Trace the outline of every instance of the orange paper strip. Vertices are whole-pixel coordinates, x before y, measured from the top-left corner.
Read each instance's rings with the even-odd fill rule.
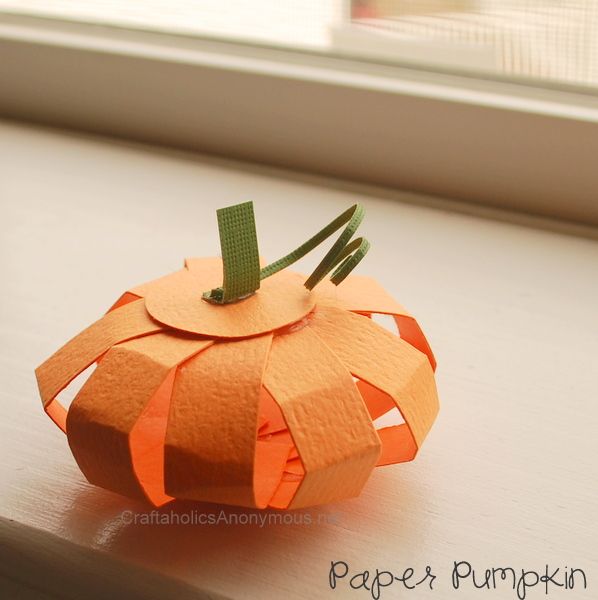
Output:
[[[161,460],[155,458],[156,451],[162,455],[172,380],[167,382],[169,374],[176,365],[211,345],[213,341],[185,338],[177,334],[158,333],[119,344],[110,349],[72,403],[67,417],[67,432],[71,449],[82,471],[90,482],[110,490],[130,496],[141,497],[148,496],[156,505],[167,500],[163,493]],[[165,381],[169,384],[161,395],[161,388]],[[137,470],[135,462],[136,457],[144,459],[144,464],[138,460]],[[153,411],[145,412],[152,403]]]
[[[358,380],[356,383],[359,391],[365,402],[371,417],[374,420],[385,414],[396,406],[392,397],[364,381]]]
[[[407,424],[404,423],[399,425],[381,428],[377,430],[379,436],[382,443],[382,452],[375,466],[380,466],[406,462],[412,460],[417,450],[414,447],[412,435]]]
[[[343,281],[342,285],[335,286],[328,282],[324,282],[315,289],[318,305],[330,305],[346,309],[352,312],[363,313],[369,315],[373,313],[392,315],[402,338],[427,356],[433,369],[436,370],[436,360],[427,340],[415,318],[410,315],[404,307],[400,304],[373,278],[357,275],[352,275]]]
[[[256,444],[256,451],[254,471],[254,485],[255,505],[259,508],[263,508],[267,507],[278,487],[286,467],[291,446],[290,444],[278,444],[274,442],[258,440]]]
[[[87,368],[112,346],[120,342],[164,329],[164,327],[150,318],[145,309],[143,299],[128,304],[107,314],[72,339],[35,370],[41,397],[45,410],[64,431],[66,411],[55,398],[73,379]]]
[[[306,327],[298,331],[274,338],[263,383],[280,407],[304,467],[305,475],[289,507],[297,508],[358,495],[369,476],[380,454],[380,443],[362,399],[347,369],[310,328]]]
[[[118,299],[109,309],[107,313],[111,312],[125,305],[140,299],[141,296],[134,294],[130,292],[126,292],[121,295]]]
[[[348,368],[352,374],[391,396],[395,402],[410,430],[413,439],[411,459],[423,441],[438,412],[438,403],[435,383],[432,369],[425,355],[415,349],[409,344],[363,316],[332,307],[320,307],[314,314],[308,326],[322,339]]]
[[[256,450],[257,427],[262,377],[272,339],[271,334],[245,340],[217,343],[181,368],[174,386],[165,449],[165,470],[166,492],[179,498],[255,506],[263,499],[256,499],[254,491],[254,465]]]
[[[288,428],[287,427],[280,409],[266,388],[262,388],[260,407],[260,419],[263,419],[263,426],[260,426],[259,433],[260,437],[279,432],[284,431]]]

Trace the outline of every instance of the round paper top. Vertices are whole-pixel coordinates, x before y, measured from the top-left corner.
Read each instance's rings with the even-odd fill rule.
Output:
[[[208,258],[188,260],[187,268],[161,280],[159,284],[151,287],[145,297],[145,307],[153,318],[163,324],[182,331],[218,338],[240,338],[258,335],[282,328],[301,320],[314,309],[316,295],[310,292],[303,286],[304,276],[285,270],[263,280],[260,289],[252,296],[234,303],[220,305],[210,303],[202,299],[202,293],[222,284],[222,265],[219,259]]]

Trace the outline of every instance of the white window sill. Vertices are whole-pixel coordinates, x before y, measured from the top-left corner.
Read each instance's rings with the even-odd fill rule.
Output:
[[[0,122],[2,281],[1,310],[0,419],[0,592],[24,598],[199,598],[325,598],[330,560],[346,560],[356,569],[423,567],[430,563],[442,576],[434,593],[444,597],[453,560],[474,560],[479,567],[541,568],[545,561],[586,569],[591,582],[596,535],[596,369],[598,322],[596,316],[598,245],[595,241],[416,206],[287,179],[247,165]],[[99,316],[125,288],[179,268],[184,256],[217,253],[215,208],[246,199],[254,200],[263,255],[280,256],[356,200],[364,202],[368,212],[363,228],[373,247],[358,271],[374,276],[419,318],[439,359],[440,416],[416,462],[377,470],[359,498],[313,511],[335,515],[338,524],[269,527],[126,525],[122,511],[146,512],[149,508],[86,484],[71,455],[65,438],[43,413],[32,370],[61,344]],[[479,593],[462,591],[463,598],[477,598]],[[305,270],[318,259],[309,257]]]

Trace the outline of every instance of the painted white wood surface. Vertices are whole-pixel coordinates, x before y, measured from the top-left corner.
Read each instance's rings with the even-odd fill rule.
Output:
[[[330,560],[346,560],[353,570],[389,569],[398,574],[411,565],[420,574],[428,564],[437,576],[433,591],[385,588],[381,598],[516,598],[511,590],[451,589],[450,574],[454,560],[469,560],[478,570],[498,566],[542,570],[546,566],[583,568],[588,578],[588,589],[551,591],[548,598],[591,599],[598,595],[598,242],[590,240],[339,191],[219,161],[3,123],[0,127],[0,312],[0,589],[6,598],[205,598],[369,598],[365,590],[351,591],[345,581],[333,592],[327,587]],[[362,200],[369,211],[363,228],[373,247],[359,271],[376,277],[419,318],[437,354],[441,415],[414,463],[378,469],[359,498],[308,512],[313,520],[328,518],[328,524],[248,526],[141,525],[123,523],[123,510],[139,515],[150,508],[88,485],[76,467],[63,434],[43,415],[32,370],[61,344],[94,320],[128,287],[179,268],[185,256],[218,253],[215,208],[249,199],[255,201],[262,255],[272,258],[283,254],[355,200]],[[189,504],[178,506],[177,513],[220,511],[220,507]],[[546,597],[542,588],[530,589],[527,598]],[[316,255],[305,260],[306,271],[317,259]]]

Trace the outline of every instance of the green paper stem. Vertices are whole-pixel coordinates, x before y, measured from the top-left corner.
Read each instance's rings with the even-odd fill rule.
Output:
[[[205,292],[203,296],[207,301],[222,304],[240,300],[254,293],[260,287],[260,281],[290,266],[315,248],[346,224],[340,236],[304,284],[310,291],[332,271],[331,282],[336,285],[342,282],[364,257],[370,246],[369,242],[363,237],[352,239],[366,212],[360,204],[354,205],[340,215],[318,233],[290,253],[259,270],[259,254],[252,202],[249,202],[217,210],[224,272],[224,279],[222,287]]]
[[[217,210],[217,215],[221,248],[223,264],[223,286],[204,293],[204,298],[212,303],[223,304],[237,301],[254,293],[260,286],[260,262],[253,206],[253,202],[248,202]]]

